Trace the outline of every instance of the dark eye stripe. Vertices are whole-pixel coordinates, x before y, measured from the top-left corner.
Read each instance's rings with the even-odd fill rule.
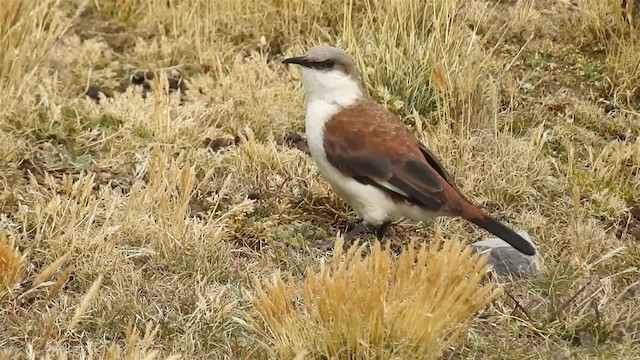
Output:
[[[331,59],[322,61],[316,62],[315,62],[308,64],[313,68],[319,70],[328,70],[334,67],[335,65],[335,61]]]

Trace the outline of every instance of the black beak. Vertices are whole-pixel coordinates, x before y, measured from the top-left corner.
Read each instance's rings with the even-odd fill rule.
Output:
[[[310,63],[308,59],[304,56],[296,56],[298,57],[293,57],[287,58],[282,61],[283,64],[294,64],[302,66],[309,66]]]
[[[319,61],[315,60],[311,60],[306,56],[299,56],[287,58],[282,61],[283,64],[295,64],[304,67],[323,71],[333,68],[335,64],[335,60],[331,59],[323,60]]]

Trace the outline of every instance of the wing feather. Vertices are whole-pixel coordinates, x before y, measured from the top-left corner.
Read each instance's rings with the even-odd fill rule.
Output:
[[[450,176],[429,150],[421,144],[396,116],[374,102],[361,102],[335,115],[325,124],[324,147],[328,161],[345,175],[352,177],[361,183],[375,186],[383,190],[396,199],[420,205],[426,209],[433,211],[441,211],[447,202],[443,181],[451,182]]]

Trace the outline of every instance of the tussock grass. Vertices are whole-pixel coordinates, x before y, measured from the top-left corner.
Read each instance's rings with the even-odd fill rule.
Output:
[[[537,278],[502,280],[505,296],[460,307],[459,312],[439,303],[430,322],[442,325],[443,311],[459,314],[464,334],[436,341],[432,351],[453,358],[595,357],[639,357],[638,277],[640,225],[640,119],[638,102],[637,19],[621,11],[618,1],[523,1],[511,2],[440,0],[391,1],[231,0],[142,1],[124,0],[26,2],[6,0],[0,10],[0,195],[0,278],[4,287],[0,299],[0,356],[14,359],[57,358],[268,358],[278,351],[302,358],[330,354],[345,345],[365,358],[387,358],[428,346],[409,333],[391,331],[410,328],[410,318],[394,317],[378,327],[375,339],[361,327],[372,321],[342,307],[328,291],[330,284],[340,284],[364,304],[373,304],[365,284],[382,284],[389,271],[366,276],[373,264],[396,266],[411,253],[397,256],[407,244],[431,244],[436,230],[453,250],[485,234],[456,219],[438,219],[418,226],[401,221],[390,230],[389,246],[372,249],[378,257],[333,256],[342,267],[321,266],[324,255],[314,246],[356,219],[319,176],[311,159],[285,141],[291,132],[303,131],[303,101],[298,72],[281,65],[280,60],[322,42],[342,47],[355,58],[367,92],[397,114],[441,159],[470,197],[515,228],[528,230],[540,248],[542,272]],[[257,294],[253,278],[269,278],[279,273],[286,289],[272,288],[290,302],[296,339],[266,332],[272,326],[246,294]],[[473,276],[480,270],[457,257],[428,249],[424,277],[437,271]],[[387,309],[418,309],[419,296],[435,289],[431,280],[414,284],[386,298]],[[328,301],[350,321],[331,323],[320,317],[319,304],[304,297],[303,287]],[[144,85],[131,85],[136,70],[147,70],[155,76]],[[328,324],[355,332],[334,342],[336,334]],[[187,87],[178,92],[169,84],[179,73]],[[277,296],[263,282],[263,304]],[[95,99],[83,95],[97,85],[103,92]],[[442,283],[463,287],[465,283],[445,278]],[[437,298],[425,295],[424,303],[435,305]],[[461,260],[454,272],[448,259]],[[236,319],[259,326],[250,329]],[[452,322],[443,335],[458,327]],[[483,307],[482,318],[472,316]]]
[[[0,275],[0,285],[2,288],[3,293],[8,289],[10,289],[17,281],[25,261],[23,256],[14,247],[14,245],[3,233],[0,237]]]
[[[394,260],[388,245],[383,249],[379,242],[375,243],[370,254],[363,256],[364,245],[353,244],[343,256],[342,251],[343,240],[338,238],[337,249],[329,266],[322,261],[318,273],[308,272],[299,285],[291,275],[286,282],[278,275],[257,284],[255,292],[250,295],[251,302],[260,315],[263,325],[249,317],[250,326],[265,337],[265,349],[278,358],[364,358],[405,359],[409,358],[432,359],[439,358],[447,348],[464,334],[463,324],[476,312],[480,310],[498,295],[499,291],[491,284],[479,285],[484,276],[487,256],[471,255],[470,249],[462,243],[434,241],[429,248],[423,245],[417,251],[412,244]]]

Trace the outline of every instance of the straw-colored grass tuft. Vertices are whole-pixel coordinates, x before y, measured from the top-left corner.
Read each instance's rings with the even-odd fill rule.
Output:
[[[270,280],[258,282],[250,300],[262,321],[249,321],[266,338],[265,346],[275,359],[290,358],[306,354],[306,358],[369,359],[436,359],[464,333],[466,322],[499,294],[499,289],[490,283],[480,285],[486,270],[487,256],[472,253],[464,244],[453,241],[433,241],[430,246],[423,245],[416,249],[412,244],[395,259],[389,246],[382,247],[379,242],[375,243],[370,254],[363,256],[364,245],[353,244],[344,255],[341,250],[342,241],[341,237],[337,242],[332,264],[326,265],[323,261],[318,272],[308,270],[303,281],[297,283],[291,275],[285,281],[278,273]]]
[[[15,247],[14,243],[8,239],[8,237],[4,234],[0,234],[0,292],[12,287],[18,280],[25,261],[25,259]]]

